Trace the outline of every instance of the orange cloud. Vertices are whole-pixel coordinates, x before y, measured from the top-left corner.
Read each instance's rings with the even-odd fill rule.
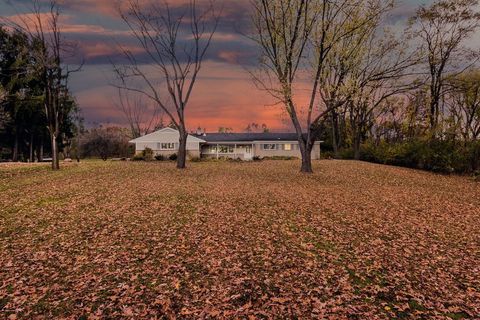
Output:
[[[75,17],[70,14],[63,14],[59,16],[58,22],[62,33],[92,34],[117,36],[129,36],[131,32],[107,29],[99,25],[89,24],[76,24],[72,22]],[[41,13],[37,15],[32,13],[27,13],[25,14],[19,14],[6,17],[5,20],[22,27],[33,31],[41,24],[45,32],[50,32],[51,30],[52,15],[48,13]]]

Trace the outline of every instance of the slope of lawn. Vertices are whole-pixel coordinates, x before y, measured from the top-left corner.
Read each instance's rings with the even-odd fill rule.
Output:
[[[480,184],[464,177],[445,176],[406,169],[349,161],[315,161],[314,175],[301,175],[298,161],[269,161],[250,163],[191,163],[186,171],[176,171],[173,163],[95,162],[67,165],[59,172],[50,172],[47,166],[0,166],[0,318],[14,319],[51,318],[93,319],[108,318],[324,318],[341,319],[424,318],[480,318]]]

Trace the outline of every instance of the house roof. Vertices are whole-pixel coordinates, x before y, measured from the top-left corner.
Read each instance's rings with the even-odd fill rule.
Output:
[[[179,132],[172,128],[167,127],[162,129],[161,129],[151,133],[135,139],[131,140],[130,143],[145,142],[158,142],[163,141],[161,142],[174,141],[178,141],[179,136]],[[198,142],[200,143],[205,142],[202,137],[193,135],[188,135],[188,142]]]
[[[231,142],[236,141],[240,142],[247,141],[297,141],[297,133],[277,133],[270,132],[266,133],[207,133],[203,135],[194,135],[208,142]]]
[[[202,143],[207,142],[242,142],[265,141],[273,142],[274,141],[297,141],[297,133],[281,133],[267,132],[265,133],[217,133],[195,134],[189,134],[188,139],[189,141]],[[165,128],[130,141],[131,143],[142,142],[154,142],[172,140],[177,142],[179,134],[177,130],[170,128]]]

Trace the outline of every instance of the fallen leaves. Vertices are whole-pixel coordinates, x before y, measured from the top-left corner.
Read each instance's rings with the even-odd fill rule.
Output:
[[[249,319],[264,318],[476,318],[480,317],[480,185],[460,177],[441,176],[418,171],[349,161],[324,161],[315,163],[315,175],[297,174],[298,163],[288,160],[254,163],[192,163],[186,171],[178,171],[169,163],[120,163],[86,162],[54,173],[44,169],[26,170],[15,167],[0,168],[0,313],[6,319],[48,318],[245,318]]]

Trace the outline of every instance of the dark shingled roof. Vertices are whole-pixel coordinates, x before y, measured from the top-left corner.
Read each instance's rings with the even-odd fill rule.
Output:
[[[269,132],[267,133],[207,133],[204,135],[195,135],[195,136],[208,142],[231,142],[238,141],[240,142],[247,141],[297,141],[297,133],[273,133]]]

